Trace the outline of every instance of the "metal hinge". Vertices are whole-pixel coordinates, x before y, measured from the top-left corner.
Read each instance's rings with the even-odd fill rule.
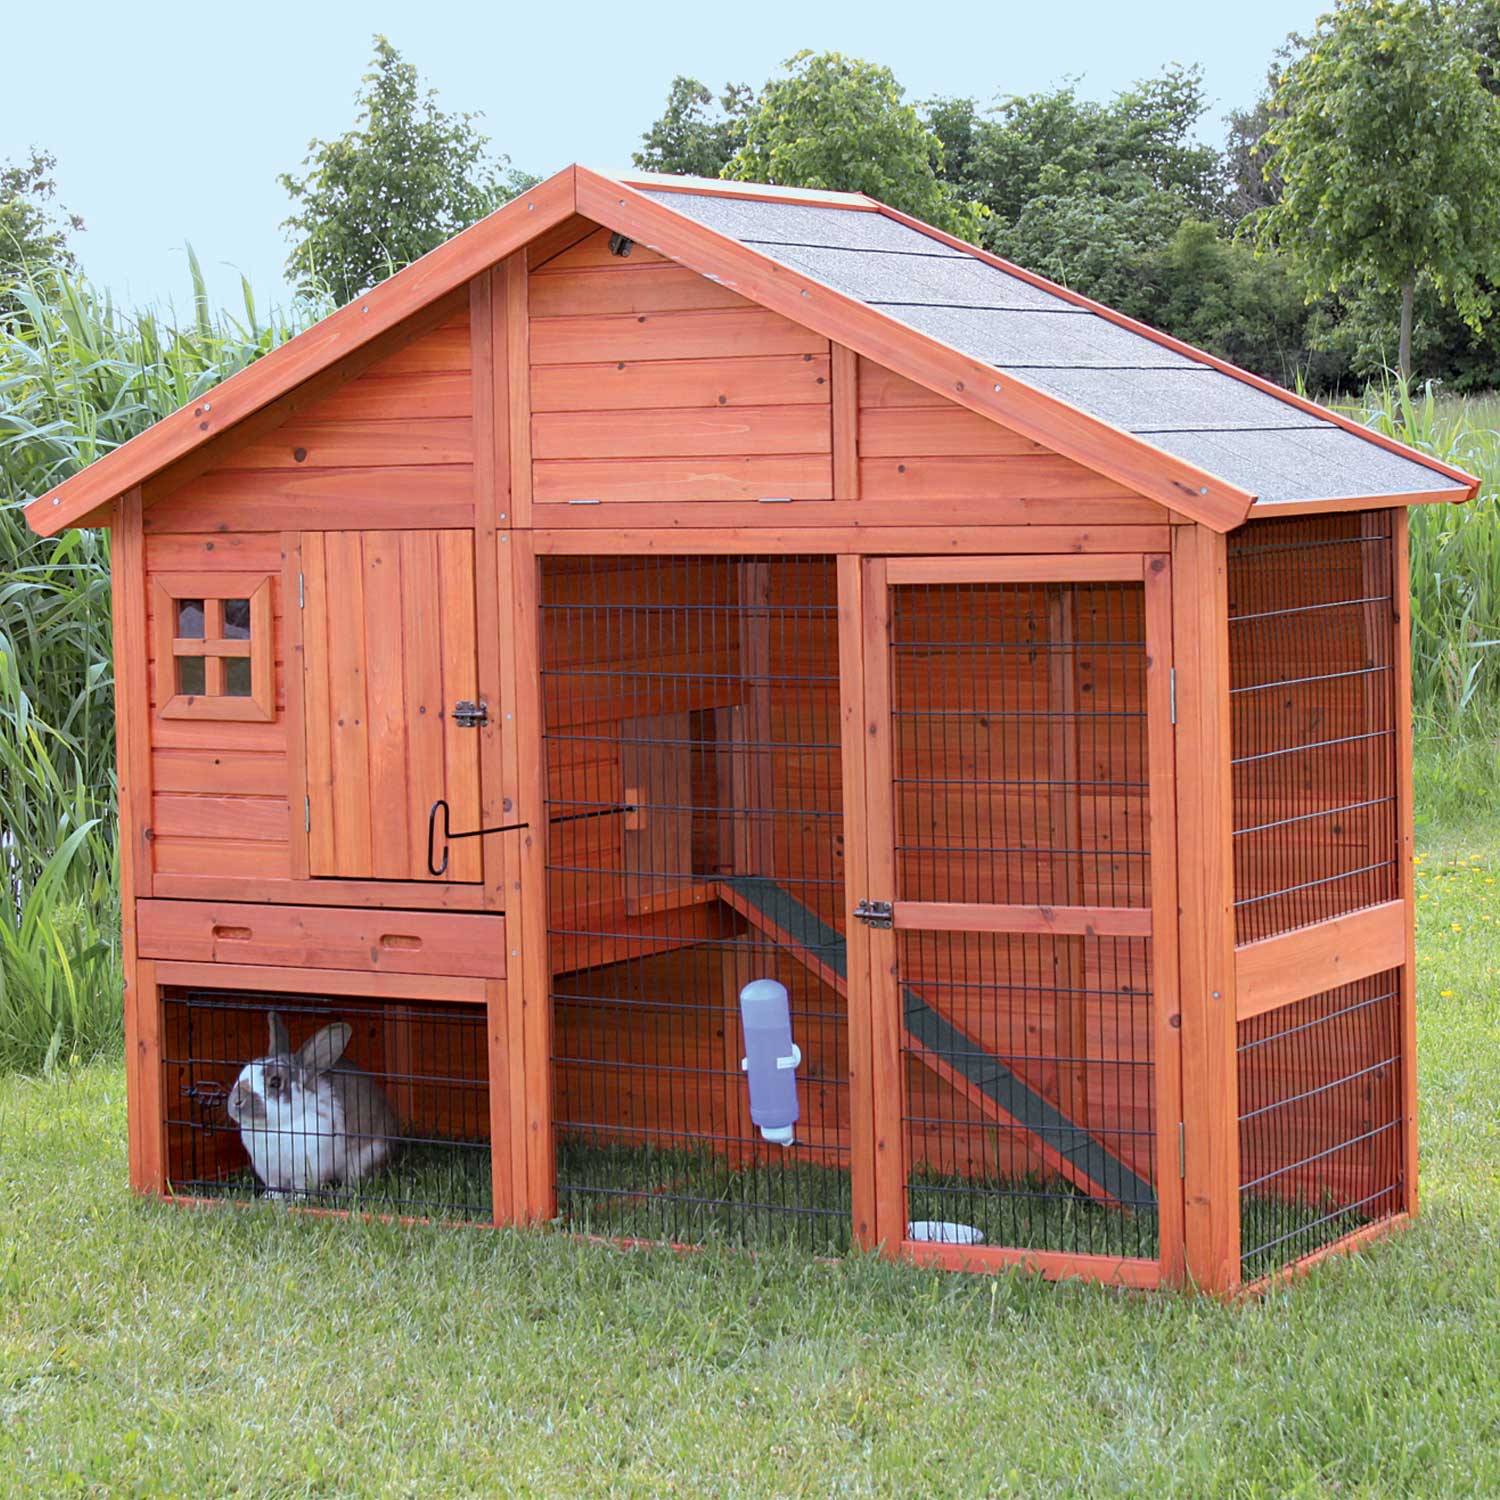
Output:
[[[1174,726],[1177,722],[1177,696],[1176,673],[1175,666],[1169,670],[1170,714],[1170,721]]]
[[[310,803],[310,795],[304,796],[304,831],[310,833],[311,826]]]
[[[466,700],[455,703],[452,712],[453,721],[460,727],[479,727],[487,724],[488,718],[487,705],[482,701],[477,702]]]
[[[857,919],[872,927],[879,928],[891,928],[893,924],[893,907],[891,902],[871,900],[863,897],[856,905],[854,914]]]
[[[1179,1145],[1179,1178],[1185,1180],[1186,1173],[1185,1150],[1185,1121],[1179,1121],[1178,1129]]]
[[[299,571],[298,580],[298,597],[299,609],[305,609],[305,575]]]

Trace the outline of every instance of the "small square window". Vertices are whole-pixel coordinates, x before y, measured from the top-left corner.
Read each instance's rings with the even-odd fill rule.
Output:
[[[225,658],[224,665],[224,696],[234,698],[249,698],[252,694],[252,663],[248,657]]]
[[[222,604],[223,614],[223,638],[230,640],[249,640],[251,636],[251,618],[250,603],[248,599],[225,599]]]
[[[176,659],[177,693],[189,696],[200,696],[206,691],[206,659],[201,656],[181,656]]]
[[[205,608],[203,599],[181,599],[176,601],[176,636],[182,639],[205,639]]]
[[[276,718],[273,577],[243,572],[155,575],[153,608],[159,703],[158,712],[164,718],[273,722]]]

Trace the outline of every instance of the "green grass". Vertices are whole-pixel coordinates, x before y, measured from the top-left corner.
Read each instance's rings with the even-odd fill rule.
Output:
[[[1428,823],[1419,867],[1423,1214],[1415,1230],[1247,1307],[1228,1308],[1184,1297],[919,1272],[856,1256],[824,1264],[797,1250],[622,1253],[543,1231],[523,1234],[310,1220],[272,1205],[203,1214],[132,1201],[125,1187],[123,1073],[117,1062],[0,1081],[0,1494],[133,1496],[788,1495],[1385,1497],[1500,1493],[1500,1035],[1493,984],[1500,971],[1500,827],[1471,820]]]

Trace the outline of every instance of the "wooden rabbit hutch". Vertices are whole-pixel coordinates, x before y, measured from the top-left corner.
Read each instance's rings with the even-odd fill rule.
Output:
[[[552,1221],[613,1240],[872,1247],[927,1263],[1230,1291],[1397,1225],[1416,1208],[1406,506],[1471,498],[1473,479],[861,196],[567,169],[31,504],[37,531],[106,524],[113,532],[132,1183],[142,1192],[193,1199],[263,1192],[276,1171],[248,1159],[242,1068],[357,1067],[380,1099],[355,1133],[380,1138],[374,1166],[289,1178],[294,1199],[442,1219]],[[748,994],[773,996],[785,1036],[757,1085]],[[795,1104],[772,1129],[757,1086]]]

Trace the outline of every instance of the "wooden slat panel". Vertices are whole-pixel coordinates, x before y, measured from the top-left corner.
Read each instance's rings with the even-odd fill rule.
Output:
[[[955,404],[943,407],[867,409],[860,413],[858,425],[860,454],[867,458],[891,457],[903,459],[916,455],[979,456],[1036,456],[1048,452],[1039,444]]]
[[[539,460],[632,457],[689,458],[718,455],[822,454],[830,450],[829,407],[825,404],[687,408],[621,412],[609,411],[541,414],[532,418],[533,454]]]
[[[1097,554],[1058,559],[1053,557],[939,558],[893,558],[887,567],[891,584],[1008,583],[1140,581],[1142,573],[1141,557],[1128,554]]]
[[[861,495],[865,501],[888,500],[929,501],[1023,497],[1056,501],[1133,501],[1140,508],[1128,518],[1148,522],[1167,518],[1161,506],[1060,456],[1045,454],[1033,457],[1002,458],[960,457],[861,458],[860,466]]]
[[[254,796],[284,795],[288,785],[288,760],[286,755],[273,752],[246,752],[234,750],[158,750],[153,753],[151,764],[152,781],[156,792]]]
[[[369,469],[360,468],[298,469],[271,476],[257,470],[221,470],[205,476],[150,507],[145,516],[148,533],[223,531],[285,531],[316,525],[322,528],[351,528],[376,522],[389,527],[470,527],[472,523],[472,470],[466,463]]]
[[[1152,934],[1150,908],[990,905],[944,902],[898,901],[892,904],[896,929],[950,932],[987,932],[1041,934],[1068,934],[1108,937],[1143,937]]]
[[[409,775],[407,742],[410,713],[404,694],[403,610],[395,607],[395,601],[404,598],[400,532],[370,532],[363,537],[365,677],[372,865],[365,873],[381,879],[409,878],[412,874],[410,855],[412,831],[408,816]],[[464,541],[462,532],[452,534]]]
[[[222,879],[290,879],[290,847],[286,842],[229,839],[157,837],[153,844],[157,872],[166,875],[199,876],[209,874]]]
[[[313,875],[336,874],[336,827],[332,814],[333,798],[332,703],[329,679],[326,546],[324,534],[313,532],[301,537],[301,553],[304,578],[303,639],[303,731],[306,759],[306,797],[318,807],[319,817],[307,819],[309,873]]]
[[[1238,947],[1236,951],[1236,1019],[1242,1021],[1265,1012],[1390,969],[1401,967],[1406,950],[1405,903],[1396,900]]]
[[[167,573],[194,573],[211,574],[222,570],[245,573],[273,573],[279,571],[281,545],[279,536],[263,532],[231,533],[212,533],[157,535],[146,538],[145,569],[148,574]]]
[[[417,878],[426,878],[426,839],[431,805],[444,795],[444,721],[452,703],[446,698],[442,667],[440,570],[437,532],[406,532],[401,537],[402,580],[401,609],[404,652],[405,743],[407,762],[405,796],[408,853],[419,849],[421,864],[406,858],[404,874]],[[467,826],[454,821],[455,828]]]
[[[832,498],[831,460],[826,456],[790,456],[706,459],[541,460],[533,466],[536,502],[563,503],[580,498],[629,503],[759,500],[765,497],[820,500]]]
[[[827,355],[803,354],[752,358],[735,357],[686,359],[649,358],[627,361],[541,366],[531,371],[534,412],[592,411],[667,408],[759,406],[828,402],[830,393],[830,361]]]
[[[534,320],[531,331],[531,360],[535,366],[635,359],[692,359],[733,354],[737,356],[800,354],[828,355],[828,340],[775,313],[758,308],[676,312],[630,316],[605,316]]]
[[[1100,525],[947,525],[940,526],[876,525],[853,530],[831,526],[781,526],[755,529],[753,546],[757,553],[773,554],[825,552],[887,556],[940,553],[949,556],[1123,553],[1159,550],[1170,546],[1171,534],[1168,526]],[[664,550],[669,541],[672,552],[687,555],[743,555],[747,542],[742,535],[721,525],[673,527],[669,533],[643,526],[601,529],[552,527],[535,533],[537,552],[547,556],[635,555]],[[825,514],[821,504],[806,508]]]
[[[569,271],[554,267],[538,276],[530,291],[532,316],[633,314],[685,310],[752,306],[743,297],[707,278],[667,262],[636,263],[634,254],[627,260],[616,257],[613,265]]]
[[[469,370],[443,370],[390,374],[378,368],[308,407],[303,418],[306,423],[327,424],[392,420],[421,420],[469,417],[473,409],[473,386]]]
[[[506,955],[504,917],[418,911],[377,911],[247,903],[156,900],[141,903],[141,948],[149,957],[178,960],[397,972],[504,977]]]
[[[268,797],[241,795],[217,796],[162,793],[159,789],[153,800],[152,825],[156,837],[199,838],[224,838],[285,843],[289,837],[288,804],[285,795]]]
[[[438,537],[443,699],[443,743],[444,789],[456,830],[479,828],[479,739],[477,731],[460,726],[450,712],[458,701],[477,699],[477,650],[474,608],[474,558],[472,537],[459,533],[443,533]],[[482,853],[477,840],[458,840],[450,850],[449,878],[461,881],[479,881],[482,877]],[[421,826],[424,849],[426,821]]]
[[[898,374],[883,365],[861,356],[859,362],[861,409],[896,407],[914,407],[945,408],[953,405],[945,397]]]
[[[478,977],[439,975],[411,975],[236,964],[156,960],[156,978],[160,984],[260,990],[298,994],[313,988],[319,995],[382,999],[413,999],[485,1004],[486,980]]]
[[[373,832],[371,823],[369,737],[367,719],[363,536],[357,532],[337,532],[328,534],[325,543],[329,732],[331,751],[331,808],[312,807],[314,824],[331,812],[333,829],[333,866],[328,870],[313,864],[311,874],[368,877],[373,873]]]
[[[384,468],[393,466],[470,464],[473,457],[472,423],[467,416],[422,418],[404,415],[396,418],[325,421],[293,421],[272,434],[239,450],[234,456],[235,470],[309,470],[329,468]]]

